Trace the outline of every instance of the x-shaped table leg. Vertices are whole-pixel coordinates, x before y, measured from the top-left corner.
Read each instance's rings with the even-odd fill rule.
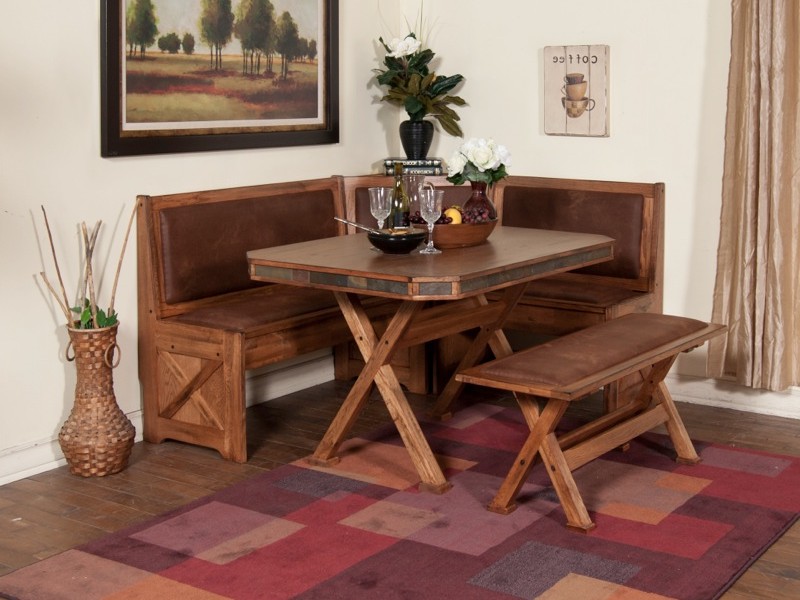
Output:
[[[464,384],[456,380],[455,374],[462,370],[474,366],[480,359],[487,345],[491,347],[496,359],[509,355],[512,351],[504,333],[501,328],[507,317],[522,295],[527,285],[526,281],[525,283],[506,288],[500,301],[504,308],[495,322],[481,328],[462,358],[454,373],[440,394],[435,405],[430,412],[432,417],[445,420],[451,416],[451,407],[453,403],[463,389]],[[475,300],[480,304],[485,304],[489,302],[484,295],[480,295]]]
[[[422,306],[421,302],[403,301],[390,321],[383,336],[379,339],[357,295],[335,291],[336,298],[365,362],[365,366],[314,453],[308,460],[313,464],[329,465],[339,461],[335,454],[353,426],[369,395],[373,382],[377,387],[395,424],[421,480],[420,488],[436,493],[443,493],[452,487],[446,479],[424,436],[390,363],[393,355],[405,332]]]

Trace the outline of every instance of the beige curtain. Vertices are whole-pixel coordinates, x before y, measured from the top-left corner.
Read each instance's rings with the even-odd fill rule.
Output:
[[[800,146],[798,132],[800,121],[800,0],[732,0],[732,32],[722,196],[721,226],[712,320],[728,324],[728,334],[713,341],[709,353],[709,372],[711,376],[733,375],[739,383],[755,388],[781,390],[800,383]]]

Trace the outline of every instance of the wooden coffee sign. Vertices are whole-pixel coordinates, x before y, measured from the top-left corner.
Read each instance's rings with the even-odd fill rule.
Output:
[[[589,45],[587,46],[549,46],[544,48],[544,123],[545,133],[549,135],[561,135],[607,137],[609,133],[609,110],[608,87],[609,45]]]

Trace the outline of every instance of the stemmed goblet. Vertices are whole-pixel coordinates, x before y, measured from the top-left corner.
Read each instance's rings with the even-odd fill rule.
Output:
[[[385,220],[389,215],[391,210],[392,188],[388,187],[373,187],[368,189],[370,201],[370,211],[372,215],[377,221],[378,229],[383,229]]]
[[[442,211],[442,204],[444,192],[441,190],[436,190],[432,184],[427,183],[420,188],[420,195],[419,199],[420,205],[420,213],[422,217],[426,222],[428,226],[428,241],[426,247],[419,251],[422,254],[438,254],[442,251],[434,247],[433,236],[434,225],[441,215]]]

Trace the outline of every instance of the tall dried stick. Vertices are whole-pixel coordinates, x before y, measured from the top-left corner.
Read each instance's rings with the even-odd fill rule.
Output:
[[[51,251],[63,299],[63,306],[69,307],[70,305],[64,286],[53,242],[52,235],[44,205],[40,205],[43,213]],[[58,301],[58,297],[48,282],[48,286]],[[68,323],[71,323],[71,315],[67,315]],[[58,304],[61,304],[60,299]]]
[[[73,318],[70,309],[68,305],[64,304],[48,279],[44,272],[40,272],[39,274],[41,278],[48,288],[53,295],[57,303],[62,310],[66,318],[68,326],[71,326]]]
[[[123,260],[131,228],[136,214],[137,205],[135,202],[130,216],[125,235],[116,271],[111,294],[108,315],[110,316],[114,314],[114,308],[115,296]]]
[[[85,222],[81,223],[81,228],[83,236],[85,251],[86,267],[85,284],[88,288],[90,304],[90,311],[93,323],[95,328],[99,327],[97,320],[97,307],[92,264],[93,254],[94,248],[101,223],[99,220],[95,225],[90,238]]]
[[[89,280],[88,275],[91,268],[91,258],[90,254],[93,254],[93,251],[97,235],[98,235],[101,221],[98,221],[92,231],[91,237],[87,237],[86,227],[85,222],[82,222],[81,229],[83,236],[84,251],[85,257],[84,273],[81,290],[80,298],[85,300],[87,297],[87,288]]]

